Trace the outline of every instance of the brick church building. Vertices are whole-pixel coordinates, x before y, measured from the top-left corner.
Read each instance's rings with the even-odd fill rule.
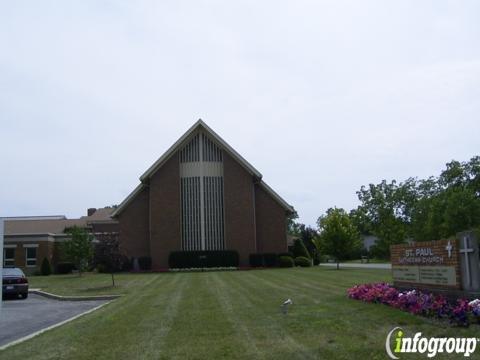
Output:
[[[250,164],[200,119],[140,177],[140,183],[126,199],[112,212],[112,217],[118,221],[121,247],[129,257],[151,257],[153,270],[167,268],[169,255],[172,251],[215,250],[234,250],[238,252],[241,266],[248,265],[248,256],[253,253],[278,253],[287,251],[286,219],[293,208],[262,180],[262,174]]]

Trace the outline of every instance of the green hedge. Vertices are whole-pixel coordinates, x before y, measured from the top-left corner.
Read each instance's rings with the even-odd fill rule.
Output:
[[[312,264],[310,259],[306,257],[300,256],[295,258],[295,266],[308,267],[310,267]]]
[[[279,259],[279,266],[282,267],[286,268],[287,267],[293,267],[294,265],[294,261],[292,257],[288,256],[280,256]]]
[[[278,255],[274,253],[257,253],[255,254],[250,254],[249,257],[249,263],[251,267],[274,267],[278,265]]]
[[[45,257],[42,262],[41,267],[41,275],[47,276],[51,274],[52,272],[51,264],[50,263],[47,257]]]
[[[225,250],[221,251],[175,251],[170,253],[169,258],[169,268],[200,268],[223,267],[238,267],[239,263],[239,256],[237,251]]]
[[[251,267],[262,267],[263,265],[263,255],[258,253],[259,254],[250,254],[249,257],[249,263]]]
[[[75,266],[73,263],[69,262],[60,262],[62,263],[58,263],[56,267],[56,273],[59,274],[68,274],[72,272],[75,268]]]
[[[152,261],[151,257],[147,256],[143,256],[138,258],[138,262],[140,270],[144,271],[148,271],[151,270],[152,265]]]

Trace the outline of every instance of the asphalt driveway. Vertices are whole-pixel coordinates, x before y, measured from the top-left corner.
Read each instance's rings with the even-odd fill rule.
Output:
[[[10,342],[21,338],[66,320],[107,302],[106,300],[80,301],[62,301],[50,299],[34,294],[30,294],[27,300],[4,300],[0,314],[0,347]]]

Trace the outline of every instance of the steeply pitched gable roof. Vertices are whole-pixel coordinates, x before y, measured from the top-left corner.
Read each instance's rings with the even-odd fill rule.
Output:
[[[196,130],[202,129],[222,148],[231,156],[236,160],[251,174],[260,179],[262,178],[262,174],[257,170],[217,134],[202,120],[200,119],[185,133],[161,156],[139,179],[143,182],[149,178],[169,159]]]
[[[293,211],[293,208],[266,184],[262,180],[262,174],[256,169],[236,151],[206,124],[203,120],[200,119],[181,136],[156,162],[145,171],[140,178],[141,183],[133,190],[115,210],[110,216],[115,217],[120,214],[123,210],[141,191],[152,175],[177,151],[186,143],[190,140],[190,137],[194,135],[197,130],[202,130],[221,148],[225,151],[243,167],[246,171],[259,180],[260,185],[267,192],[288,211]]]

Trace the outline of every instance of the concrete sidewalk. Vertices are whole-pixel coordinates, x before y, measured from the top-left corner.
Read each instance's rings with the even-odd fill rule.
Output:
[[[391,264],[389,263],[340,263],[340,268],[355,268],[374,269],[391,269]],[[323,263],[319,265],[321,266],[330,267],[335,267],[338,265],[335,263]]]

